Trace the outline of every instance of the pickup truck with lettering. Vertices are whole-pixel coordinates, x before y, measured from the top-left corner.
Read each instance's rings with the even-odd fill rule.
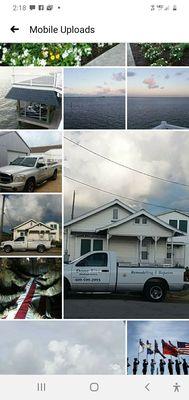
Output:
[[[32,192],[35,190],[36,186],[41,184],[50,179],[55,180],[57,179],[58,168],[57,167],[57,163],[47,163],[44,157],[40,156],[26,156],[22,157],[18,157],[13,161],[8,166],[0,167],[0,190],[17,192],[23,191],[26,192]]]
[[[111,251],[98,251],[88,253],[75,260],[64,265],[64,283],[65,297],[71,292],[105,292],[116,293],[141,292],[148,301],[159,302],[164,300],[168,291],[179,291],[183,290],[185,285],[184,279],[185,267],[176,267],[153,265],[141,265],[131,266],[125,262],[119,262],[116,253]]]
[[[13,251],[22,251],[35,250],[39,253],[42,253],[53,247],[52,242],[51,240],[28,240],[25,236],[21,236],[16,239],[3,242],[1,242],[0,249],[7,253],[9,253]]]

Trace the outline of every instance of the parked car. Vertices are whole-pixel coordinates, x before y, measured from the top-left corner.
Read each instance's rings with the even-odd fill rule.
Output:
[[[32,192],[35,190],[36,186],[50,179],[56,180],[58,171],[57,163],[48,164],[44,157],[30,156],[26,156],[24,157],[18,157],[8,165],[0,168],[0,189],[7,191],[19,191]]]

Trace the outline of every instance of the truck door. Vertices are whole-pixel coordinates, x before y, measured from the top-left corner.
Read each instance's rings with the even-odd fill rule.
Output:
[[[108,254],[104,252],[97,252],[84,257],[79,261],[74,264],[72,268],[72,283],[73,289],[77,290],[86,291],[106,291],[109,289],[110,277],[110,268],[108,265]]]
[[[40,159],[39,157],[37,164],[38,172],[37,176],[38,174],[38,182],[42,182],[46,180],[48,177],[48,168],[44,160],[45,159],[41,157]]]
[[[21,250],[25,248],[26,248],[26,243],[25,238],[26,237],[22,236],[14,240],[14,248],[15,250],[19,250],[19,249]]]

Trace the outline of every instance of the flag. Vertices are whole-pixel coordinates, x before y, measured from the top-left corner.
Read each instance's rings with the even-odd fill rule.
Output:
[[[187,342],[177,342],[178,353],[180,354],[189,355],[189,343]]]
[[[141,339],[139,341],[139,353],[142,353],[144,351],[145,347],[144,341],[143,343]]]
[[[161,357],[165,359],[166,358],[160,351],[158,347],[158,344],[156,340],[154,342],[154,349],[155,355],[157,353],[161,355]]]
[[[169,343],[165,342],[162,338],[162,342],[163,354],[170,355],[177,357],[178,355],[178,350],[176,346],[174,346],[169,340]]]
[[[153,354],[152,345],[148,340],[146,341],[147,355],[152,355]]]

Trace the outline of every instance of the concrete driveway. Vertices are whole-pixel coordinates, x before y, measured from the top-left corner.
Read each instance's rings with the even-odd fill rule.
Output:
[[[76,294],[72,295],[67,299],[65,299],[64,308],[64,317],[71,319],[86,319],[137,319],[185,319],[189,318],[189,290],[188,293],[184,292],[180,292],[180,296],[170,293],[165,301],[161,303],[153,303],[145,301],[140,294],[125,295],[99,294]]]

